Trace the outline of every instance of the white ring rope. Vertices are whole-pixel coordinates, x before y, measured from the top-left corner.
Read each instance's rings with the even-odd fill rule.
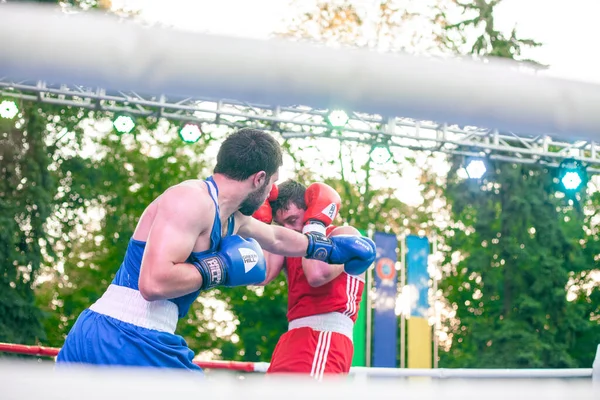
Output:
[[[550,134],[569,138],[585,136],[590,139],[600,139],[600,85],[574,82],[517,71],[513,64],[498,61],[486,64],[465,60],[441,60],[401,54],[380,54],[366,50],[325,48],[312,45],[276,40],[261,41],[146,27],[99,13],[63,14],[54,8],[17,4],[1,4],[0,9],[0,35],[4,42],[0,49],[0,75],[16,79],[43,80],[56,83],[71,83],[147,93],[177,95],[199,95],[278,105],[302,104],[326,108],[341,107],[355,111],[485,127],[531,134]]]

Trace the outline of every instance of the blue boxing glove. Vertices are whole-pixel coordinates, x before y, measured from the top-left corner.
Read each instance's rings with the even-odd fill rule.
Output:
[[[376,257],[376,247],[373,241],[366,237],[350,235],[341,235],[333,236],[329,238],[319,233],[311,232],[304,234],[308,237],[309,243],[306,258],[315,259],[326,262],[330,264],[344,264],[344,271],[351,275],[359,275],[366,271],[372,264]]]
[[[206,290],[220,285],[229,287],[238,286],[243,286],[261,283],[266,279],[266,262],[261,248],[254,238],[245,239],[237,235],[222,237],[218,251],[195,257],[191,263],[197,268],[202,277],[203,282],[200,290]]]
[[[348,249],[342,251],[354,252],[355,256],[344,264],[344,271],[351,275],[359,275],[365,272],[374,262],[376,258],[376,245],[370,238],[353,236],[348,235],[348,238],[344,241],[348,242]],[[354,243],[347,239],[353,237],[360,240]],[[331,237],[332,240],[341,237],[341,235]],[[371,248],[367,250],[364,246]],[[338,249],[340,249],[341,245],[338,245]],[[358,250],[362,248],[362,252]]]

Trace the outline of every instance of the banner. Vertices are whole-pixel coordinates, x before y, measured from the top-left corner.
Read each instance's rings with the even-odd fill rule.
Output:
[[[397,367],[398,345],[398,319],[395,312],[395,308],[397,293],[397,273],[395,266],[397,259],[396,251],[398,246],[396,235],[376,232],[373,238],[377,248],[377,256],[374,271],[374,279],[375,293],[373,317],[373,358],[372,367]]]
[[[369,286],[369,270],[366,274],[366,279],[357,317],[354,327],[353,334],[354,354],[353,352],[352,366],[367,366],[366,361],[366,357],[367,337],[366,333],[367,327],[366,323],[367,319],[366,315],[370,312],[367,301]],[[364,231],[360,230],[361,235],[367,236]]]
[[[428,238],[410,235],[406,237],[406,284],[410,294],[410,319],[407,320],[408,368],[432,368],[432,328],[428,325],[429,298],[428,300],[429,282],[430,277],[427,269],[428,261],[428,257],[430,252]]]
[[[367,320],[366,315],[369,311],[367,302],[368,292],[369,275],[367,272],[366,280],[357,318],[354,327],[353,334],[354,354],[353,352],[352,366],[367,366],[366,361],[366,348],[367,344],[366,329],[367,329],[366,322]]]

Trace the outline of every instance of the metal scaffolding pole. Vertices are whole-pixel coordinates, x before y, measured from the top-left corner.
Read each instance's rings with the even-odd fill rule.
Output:
[[[327,118],[331,110],[319,109],[303,106],[289,107],[242,102],[234,100],[193,97],[182,98],[163,95],[144,95],[133,92],[109,92],[101,88],[89,88],[77,85],[50,85],[45,82],[16,82],[0,77],[0,98],[17,99],[39,102],[142,117],[153,116],[183,123],[214,124],[236,127],[251,126],[280,133],[284,139],[322,138],[365,143],[375,146],[400,147],[422,151],[439,152],[511,162],[532,164],[536,163],[556,168],[563,159],[574,158],[588,165],[588,172],[600,173],[600,145],[592,141],[579,140],[570,142],[557,140],[547,135],[530,135],[471,127],[462,127],[398,117],[385,118],[379,115],[346,111],[350,119],[342,126],[333,126]]]

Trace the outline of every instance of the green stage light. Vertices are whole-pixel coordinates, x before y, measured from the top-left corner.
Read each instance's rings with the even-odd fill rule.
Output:
[[[478,179],[482,178],[485,173],[487,169],[485,164],[483,160],[479,159],[471,159],[467,165],[466,170],[467,174],[470,179]]]
[[[192,123],[188,123],[183,126],[179,131],[179,135],[185,143],[194,143],[198,141],[202,135],[202,131],[198,125]]]
[[[568,172],[562,177],[561,182],[565,188],[565,189],[570,190],[575,190],[581,186],[582,180],[578,173],[576,172]]]
[[[115,129],[118,133],[124,134],[125,133],[129,133],[133,130],[135,126],[135,122],[134,121],[130,116],[124,115],[120,115],[114,120],[113,125]]]
[[[392,155],[389,148],[384,145],[377,145],[372,148],[370,156],[372,161],[377,164],[382,165],[386,163],[391,159]]]
[[[558,174],[560,182],[565,191],[570,192],[578,191],[585,183],[587,179],[587,173],[585,167],[578,161],[574,159],[567,159],[560,162]]]
[[[349,120],[349,118],[347,114],[342,110],[333,110],[328,114],[326,118],[329,123],[335,128],[341,128],[345,126]]]

